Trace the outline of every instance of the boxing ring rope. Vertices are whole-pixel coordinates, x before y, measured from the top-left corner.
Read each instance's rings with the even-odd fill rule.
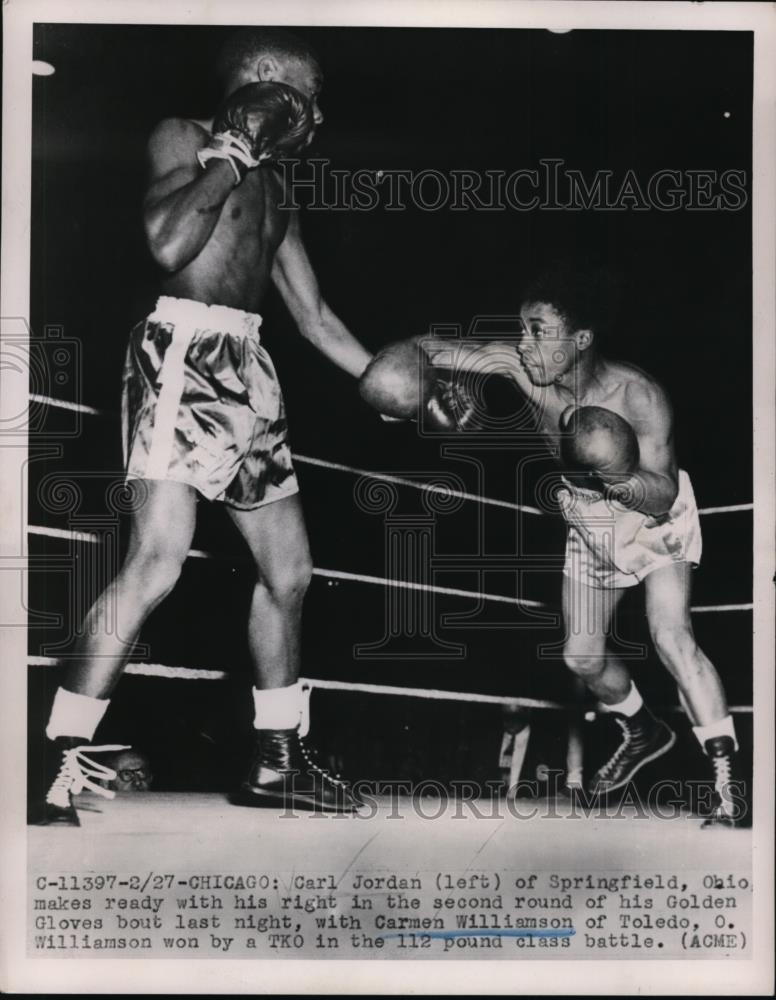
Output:
[[[383,695],[470,703],[493,704],[558,711],[579,712],[578,703],[563,703],[551,700],[502,695],[492,695],[436,689],[339,681],[315,678],[299,677],[300,683],[314,689],[346,691],[377,695]],[[231,676],[228,672],[215,668],[194,668],[142,662],[129,662],[124,671],[130,675],[172,679],[223,681]],[[35,667],[50,667],[58,665],[64,661],[52,657],[28,656],[28,665]],[[745,714],[753,712],[753,706],[733,705],[728,708],[733,713]],[[663,706],[661,710],[679,714],[685,712],[681,706]]]
[[[433,492],[441,492],[445,495],[523,512],[540,515],[544,513],[539,508],[465,492],[452,490],[432,483],[425,484],[384,473],[356,468],[343,464],[299,454],[293,453],[294,460],[301,463],[372,478],[377,480]],[[83,404],[65,401],[39,394],[30,394],[28,399],[42,404],[85,414],[117,419],[117,414],[111,411],[100,409]],[[753,503],[716,506],[699,509],[699,514],[705,515],[753,510]]]
[[[547,700],[433,689],[300,678],[309,695],[313,688],[455,702],[476,703],[565,712],[578,714],[580,706]],[[324,459],[293,453],[293,459],[299,463],[429,492],[438,492],[464,500],[535,515],[544,514],[542,510],[532,506],[450,489],[433,483],[424,483],[391,474],[362,469]],[[322,568],[314,567],[313,575],[326,578],[510,604],[518,607],[547,608],[547,603],[528,599]],[[174,679],[224,680],[230,675],[219,669],[205,669],[138,662],[131,662],[125,667],[127,674]],[[78,543],[97,544],[102,540],[94,533],[29,524],[27,534],[56,538]],[[568,728],[567,767],[570,783],[577,780],[582,758],[582,737],[578,722],[572,719]],[[61,400],[41,394],[30,394],[29,400],[45,405],[89,415],[116,419],[118,414],[84,404]],[[753,611],[753,603],[691,606],[692,613]],[[753,510],[753,503],[700,507],[699,515],[712,515]],[[226,558],[204,550],[190,549],[188,558],[237,562],[247,562],[238,556]],[[51,657],[29,656],[29,666],[54,666],[61,662]],[[729,706],[732,713],[752,713],[752,706]],[[663,712],[682,713],[682,706],[663,706]],[[511,771],[522,766],[522,753],[517,753],[518,761],[513,760]]]
[[[511,604],[519,607],[548,608],[553,606],[546,602],[489,593],[388,578],[337,570],[315,567],[312,574],[320,577],[454,596]],[[94,533],[55,528],[37,525],[28,525],[27,533],[38,536],[53,537],[77,542],[98,544],[101,540],[100,536]],[[736,611],[748,611],[753,609],[752,603],[692,607],[691,611],[695,613]],[[203,550],[191,549],[187,555],[191,558],[244,562],[248,561],[238,557],[227,560],[223,557]]]

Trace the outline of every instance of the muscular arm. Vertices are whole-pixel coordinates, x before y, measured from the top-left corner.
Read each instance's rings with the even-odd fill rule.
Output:
[[[277,252],[272,270],[272,279],[288,308],[302,335],[335,364],[355,377],[360,377],[372,356],[350,332],[322,298],[316,277],[309,260],[301,238],[298,213],[294,212],[291,217],[286,235]]]
[[[167,119],[159,124],[150,137],[148,148],[150,177],[143,208],[146,237],[153,257],[168,272],[180,270],[198,255],[212,234],[225,203],[235,184],[234,172],[229,163],[223,160],[210,161],[205,170],[201,170],[196,157],[197,151],[206,144],[207,136],[196,124],[180,119]]]
[[[654,516],[658,516],[669,511],[675,501],[678,490],[678,473],[673,441],[673,419],[670,403],[664,391],[656,383],[634,382],[626,388],[625,399],[626,417],[636,433],[640,455],[638,469],[624,486],[629,486],[630,499],[623,501],[616,486],[614,495],[628,506]]]

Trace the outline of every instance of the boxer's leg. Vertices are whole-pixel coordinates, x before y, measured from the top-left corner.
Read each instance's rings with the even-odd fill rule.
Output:
[[[178,482],[146,480],[143,484],[147,492],[144,502],[132,515],[128,551],[120,572],[97,600],[86,617],[76,649],[77,658],[64,677],[63,686],[69,691],[99,699],[109,699],[140,629],[149,615],[173,589],[190,548],[195,526],[196,510],[196,493],[192,487]]]
[[[46,731],[44,787],[30,805],[30,822],[79,825],[71,794],[91,786],[90,777],[109,776],[91,756],[104,748],[89,746],[137,636],[146,618],[173,588],[189,549],[194,529],[196,504],[194,488],[175,482],[145,481],[146,497],[132,515],[128,553],[118,575],[96,601],[86,617],[76,649],[77,658],[68,669],[55,696]]]
[[[729,716],[725,694],[717,671],[696,642],[691,622],[690,605],[692,567],[687,562],[678,562],[656,569],[645,578],[646,608],[651,637],[659,658],[676,680],[694,726],[707,727]]]
[[[300,671],[300,639],[302,606],[312,573],[312,565],[305,523],[299,496],[295,494],[252,510],[240,510],[228,507],[229,514],[249,547],[257,569],[257,580],[252,599],[249,620],[249,645],[255,669],[255,681],[257,689],[276,689],[295,684]]]
[[[624,663],[605,648],[613,616],[625,592],[622,588],[616,590],[590,587],[578,580],[564,576],[563,606],[566,635],[564,658],[567,665],[598,698],[601,709],[615,719],[622,733],[622,741],[611,757],[600,766],[588,783],[588,789],[594,794],[601,794],[624,786],[642,766],[666,752],[674,744],[675,736],[666,725],[655,718],[643,703]]]
[[[692,626],[690,609],[692,566],[681,561],[653,571],[645,579],[647,616],[652,639],[659,657],[677,682],[681,701],[693,725],[693,730],[704,752],[710,759],[714,772],[716,799],[711,821],[728,825],[744,817],[746,795],[736,802],[731,785],[735,778],[735,754],[738,748],[733,719],[728,710],[726,697],[718,672],[696,642]]]
[[[302,696],[297,683],[300,666],[301,618],[303,601],[312,575],[312,564],[299,495],[292,495],[252,510],[228,509],[252,554],[257,572],[249,619],[249,643],[255,670],[254,692],[256,745],[248,775],[231,799],[235,804],[262,807],[281,807],[351,812],[358,806],[346,785],[318,766],[299,732],[302,708]]]
[[[631,686],[631,678],[626,666],[615,654],[607,651],[606,645],[614,613],[624,594],[624,589],[606,589],[590,587],[580,581],[564,575],[562,601],[565,631],[564,660],[569,669],[582,679],[591,692],[603,703],[618,703],[628,696]]]

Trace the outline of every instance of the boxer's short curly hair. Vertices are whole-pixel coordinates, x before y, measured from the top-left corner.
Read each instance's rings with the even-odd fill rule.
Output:
[[[273,55],[282,58],[292,58],[319,63],[318,57],[312,46],[300,37],[284,29],[271,27],[263,28],[242,28],[235,31],[224,42],[216,61],[216,71],[220,82],[226,83],[238,73],[256,62],[258,58],[264,55]]]
[[[535,273],[524,285],[521,292],[522,303],[542,302],[553,306],[564,318],[572,330],[591,329],[600,343],[608,340],[619,313],[621,293],[620,281],[608,266],[564,260],[555,262]]]

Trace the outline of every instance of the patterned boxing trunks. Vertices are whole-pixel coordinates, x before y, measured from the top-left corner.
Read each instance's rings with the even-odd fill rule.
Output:
[[[616,502],[605,499],[600,492],[577,487],[565,480],[558,497],[568,528],[564,575],[593,588],[611,589],[635,586],[654,570],[676,562],[688,562],[697,567],[701,559],[702,541],[698,512],[690,479],[686,471],[680,470],[678,480],[679,489],[675,502],[667,515],[653,517],[637,511],[629,510]]]
[[[258,339],[261,316],[226,307],[162,296],[152,314],[132,330],[124,369],[122,411],[126,479],[168,480],[190,485],[207,499],[221,501],[240,509],[252,509],[296,493],[299,488],[291,460],[283,398],[272,361]]]

